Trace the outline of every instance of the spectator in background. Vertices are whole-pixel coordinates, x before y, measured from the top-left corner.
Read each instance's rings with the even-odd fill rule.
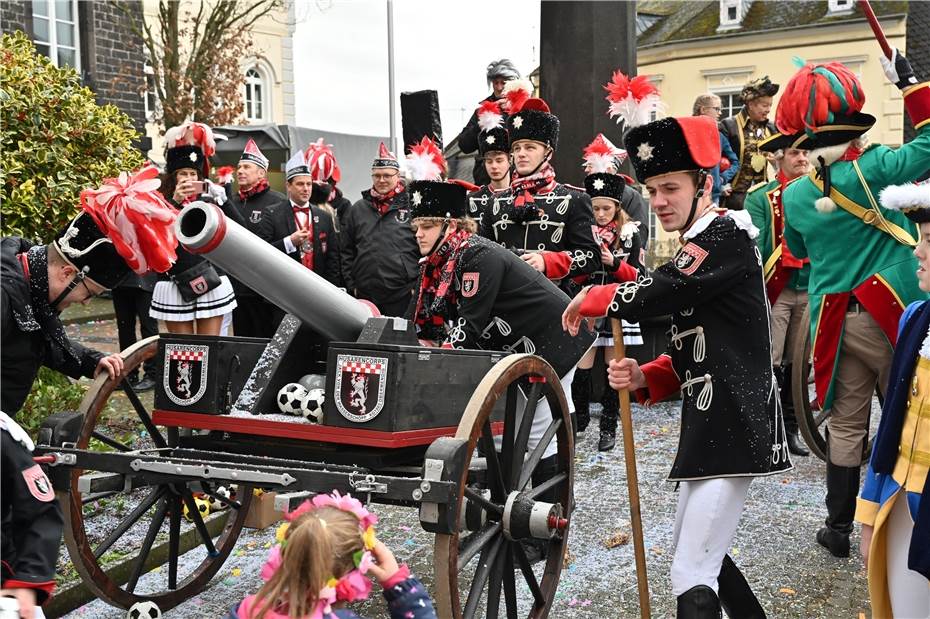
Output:
[[[158,323],[149,313],[155,284],[158,278],[156,273],[150,273],[140,276],[130,271],[128,276],[112,290],[112,299],[116,317],[120,349],[125,350],[137,342],[136,323],[138,319],[141,340],[158,334]],[[126,377],[135,392],[147,391],[154,388],[157,374],[156,360],[154,356],[143,364],[142,374],[138,376],[134,374]]]
[[[342,192],[337,185],[341,180],[341,171],[335,157],[331,144],[324,144],[324,138],[320,137],[316,142],[310,145],[306,151],[306,158],[312,180],[318,183],[325,183],[330,186],[331,192],[325,204],[333,210],[334,223],[338,234],[347,212],[352,203],[349,199],[345,198]]]
[[[356,297],[373,302],[384,316],[404,316],[411,301],[419,276],[420,251],[410,225],[409,198],[401,178],[398,159],[381,143],[378,155],[372,164],[372,188],[363,192],[363,197],[348,210],[340,233],[340,250],[343,276],[346,289]]]
[[[492,93],[478,104],[488,101],[497,101],[503,98],[504,88],[507,82],[522,77],[512,61],[506,59],[493,61],[488,65],[486,76],[488,86],[492,88]],[[478,150],[478,142],[480,130],[478,123],[477,108],[457,138],[459,147],[463,153],[468,154]],[[488,184],[491,180],[484,167],[484,157],[479,154],[475,157],[473,176],[474,183],[479,186]]]
[[[722,154],[721,163],[711,171],[713,179],[712,200],[717,205],[721,205],[721,198],[727,198],[732,192],[731,181],[740,169],[739,158],[731,147],[728,139],[720,132],[720,141]],[[693,116],[708,116],[718,123],[721,113],[721,98],[711,93],[707,93],[697,97],[693,106]]]
[[[732,191],[721,206],[736,210],[742,209],[746,193],[751,187],[761,182],[768,182],[774,178],[774,171],[767,165],[768,159],[759,149],[759,143],[778,132],[773,123],[768,120],[772,107],[773,97],[778,91],[779,85],[771,82],[767,75],[749,82],[739,94],[745,106],[734,116],[725,119],[719,123],[720,130],[727,138],[733,150],[739,158],[740,168],[731,182]]]

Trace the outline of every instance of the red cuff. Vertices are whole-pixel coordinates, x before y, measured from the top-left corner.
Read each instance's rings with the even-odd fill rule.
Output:
[[[545,266],[545,274],[548,279],[556,280],[564,278],[568,273],[570,269],[572,260],[570,256],[566,252],[544,251],[541,253]]]
[[[612,274],[615,279],[620,282],[635,281],[638,276],[638,271],[633,266],[626,262],[621,261],[620,265]]]
[[[7,589],[15,589],[19,588],[26,589],[35,589],[45,593],[42,595],[37,592],[36,597],[37,604],[42,604],[51,597],[55,587],[55,581],[53,580],[39,583],[22,581],[13,579],[9,579],[2,583],[2,588]]]
[[[680,389],[681,381],[672,364],[671,358],[667,355],[660,355],[657,359],[641,366],[646,380],[646,390],[637,390],[636,396],[639,401],[645,404],[649,404],[661,401],[677,393]]]
[[[930,82],[925,82],[909,87],[903,91],[904,101],[904,105],[915,129],[919,129],[924,126],[930,123]]]
[[[391,588],[410,577],[409,567],[405,564],[401,564],[398,570],[384,581],[380,583],[383,589],[387,589]]]
[[[605,285],[593,286],[589,289],[585,298],[581,305],[579,312],[582,317],[593,318],[605,317],[608,313],[609,307],[613,300],[618,284],[609,284]]]

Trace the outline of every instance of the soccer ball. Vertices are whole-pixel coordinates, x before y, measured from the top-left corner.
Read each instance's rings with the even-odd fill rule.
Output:
[[[218,499],[209,496],[209,500],[210,512],[216,512],[229,506]],[[218,486],[214,491],[214,495],[228,499],[230,498],[230,491],[224,486]]]
[[[307,396],[307,389],[298,383],[288,383],[279,390],[277,398],[277,403],[280,411],[286,414],[300,414],[300,407],[302,400]]]
[[[194,497],[194,502],[203,520],[211,513],[211,506],[208,498]],[[184,503],[183,514],[188,521],[193,521],[193,518],[189,512],[187,502]]]
[[[159,607],[151,600],[143,600],[132,605],[127,614],[127,619],[159,619],[162,617],[162,613]]]
[[[300,414],[309,421],[313,423],[318,423],[321,421],[323,412],[323,405],[325,397],[325,391],[321,388],[316,388],[308,391],[306,397],[302,400],[300,408]]]
[[[325,386],[325,376],[318,374],[309,374],[300,378],[298,382],[302,386],[309,391],[316,389],[323,389]]]

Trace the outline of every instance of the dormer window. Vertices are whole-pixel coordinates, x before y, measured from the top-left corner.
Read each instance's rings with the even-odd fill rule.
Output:
[[[828,11],[829,15],[846,14],[852,13],[854,6],[853,0],[828,0]]]
[[[718,32],[737,29],[741,27],[742,21],[746,14],[750,4],[750,0],[720,0],[720,12]]]

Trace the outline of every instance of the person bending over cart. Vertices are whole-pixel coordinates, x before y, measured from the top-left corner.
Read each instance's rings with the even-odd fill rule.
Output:
[[[0,245],[2,345],[0,391],[0,415],[2,467],[2,589],[0,595],[12,597],[18,601],[20,616],[30,619],[35,615],[35,605],[45,603],[54,588],[55,568],[62,531],[62,515],[51,484],[43,469],[32,460],[33,440],[13,418],[23,406],[41,366],[47,366],[74,378],[93,377],[105,371],[112,380],[121,376],[124,366],[120,354],[106,355],[69,341],[58,314],[73,303],[86,303],[93,297],[118,285],[131,269],[140,275],[152,270],[166,272],[175,260],[174,211],[158,192],[157,171],[153,166],[134,175],[108,180],[101,189],[81,192],[82,211],[49,245],[37,245],[18,237],[4,237]]]

